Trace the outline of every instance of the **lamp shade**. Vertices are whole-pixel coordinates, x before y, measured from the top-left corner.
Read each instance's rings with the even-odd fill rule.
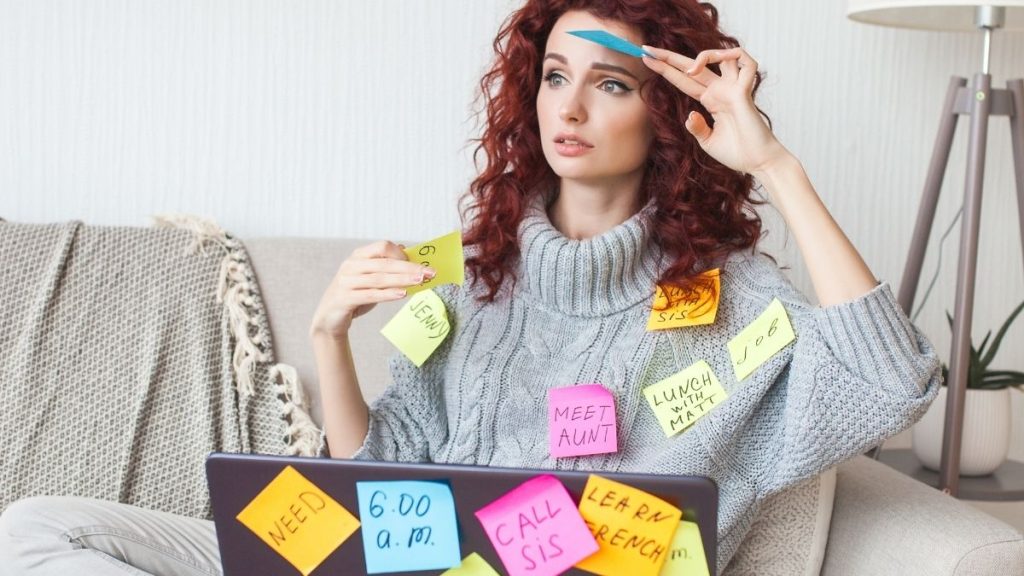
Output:
[[[975,21],[976,9],[981,6],[1005,7],[1005,21],[999,30],[1024,30],[1024,0],[848,0],[847,16],[851,19],[870,24],[906,28],[949,31],[978,31],[978,26]]]

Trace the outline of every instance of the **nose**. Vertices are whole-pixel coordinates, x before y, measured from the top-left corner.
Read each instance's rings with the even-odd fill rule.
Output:
[[[559,116],[562,121],[567,123],[571,122],[580,123],[586,121],[586,108],[577,89],[563,91],[565,97],[560,106],[559,111]]]

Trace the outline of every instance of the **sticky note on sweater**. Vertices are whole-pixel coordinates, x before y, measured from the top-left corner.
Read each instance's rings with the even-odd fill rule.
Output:
[[[548,390],[548,422],[550,455],[557,457],[579,456],[613,452],[617,451],[617,431],[614,398],[610,392],[599,384],[585,384]]]
[[[657,576],[668,555],[668,550],[674,534],[682,516],[682,511],[669,503],[645,491],[596,475],[590,474],[579,505],[579,510],[599,546],[599,550],[575,565],[579,568],[604,576]]]
[[[715,323],[721,290],[720,269],[714,269],[701,274],[712,282],[713,289],[703,289],[699,286],[687,291],[675,286],[656,286],[656,294],[647,326],[647,331]],[[671,301],[673,306],[668,307]]]
[[[401,351],[418,367],[424,363],[444,341],[450,331],[450,325],[443,301],[430,289],[414,295],[391,320],[382,328],[381,333]]]
[[[742,380],[795,339],[795,335],[787,313],[781,302],[776,297],[769,305],[764,312],[760,315],[738,335],[728,342],[728,346],[737,380]]]
[[[682,371],[657,383],[643,389],[643,394],[649,403],[666,435],[670,437],[684,430],[727,398],[727,394],[716,377],[710,365],[705,360],[700,360]]]
[[[461,232],[457,230],[451,233],[403,250],[411,262],[422,264],[433,268],[436,273],[435,277],[420,284],[407,288],[407,295],[412,295],[424,290],[451,283],[460,285],[464,284],[464,258]]]

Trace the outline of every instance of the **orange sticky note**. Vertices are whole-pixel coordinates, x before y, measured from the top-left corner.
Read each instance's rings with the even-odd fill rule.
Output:
[[[360,521],[335,500],[303,476],[291,466],[287,466],[235,517],[303,574],[307,576],[359,528]]]
[[[577,563],[576,567],[604,576],[618,576],[624,574],[632,576],[657,576],[666,560],[673,537],[682,517],[681,511],[674,506],[642,490],[592,474],[588,479],[579,506],[579,511],[598,544],[598,551]]]
[[[703,273],[702,276],[712,279],[714,286],[713,291],[697,288],[685,293],[680,287],[657,285],[654,303],[647,327],[648,331],[688,326],[710,324],[715,321],[720,297],[720,270],[716,268]],[[669,302],[669,295],[677,302],[671,307],[665,308]]]

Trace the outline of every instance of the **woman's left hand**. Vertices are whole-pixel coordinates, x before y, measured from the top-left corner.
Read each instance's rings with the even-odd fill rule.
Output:
[[[741,48],[702,51],[694,60],[666,49],[643,46],[644,51],[660,58],[656,60],[645,56],[641,58],[647,66],[692,98],[699,101],[714,119],[714,129],[710,127],[701,114],[694,110],[686,120],[685,127],[697,140],[702,149],[722,164],[738,171],[750,174],[760,173],[790,154],[775,137],[754,105],[752,94],[758,64]],[[705,66],[710,63],[720,63],[721,77]]]

